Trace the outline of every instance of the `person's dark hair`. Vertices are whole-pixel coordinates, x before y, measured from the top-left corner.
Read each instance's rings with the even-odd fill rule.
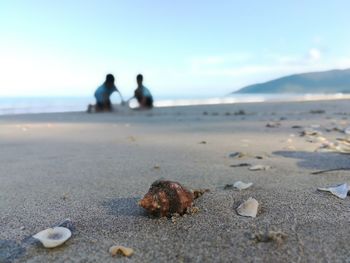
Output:
[[[142,83],[143,79],[143,75],[142,74],[138,74],[136,79],[138,80],[136,81],[141,81]]]
[[[106,80],[104,80],[108,83],[114,83],[115,79],[113,75],[111,74],[107,74],[106,76]]]

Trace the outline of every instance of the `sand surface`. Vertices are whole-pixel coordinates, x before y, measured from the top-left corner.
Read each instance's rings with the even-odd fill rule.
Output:
[[[310,172],[324,169],[350,167],[350,155],[333,153],[317,153],[320,142],[309,142],[297,134],[303,129],[294,129],[294,125],[319,127],[325,138],[333,139],[346,136],[338,131],[325,132],[325,128],[336,125],[345,127],[350,125],[350,101],[335,101],[282,103],[262,103],[184,107],[155,109],[148,112],[134,112],[123,109],[116,113],[98,114],[73,113],[0,116],[0,262],[259,262],[350,262],[350,196],[345,201],[328,193],[316,191],[319,187],[345,182],[350,183],[350,171],[337,171],[315,175]],[[178,181],[190,188],[208,188],[212,191],[195,200],[199,213],[178,218],[175,223],[170,219],[157,219],[149,217],[136,203],[148,190],[151,183],[160,178]],[[29,245],[22,240],[66,218],[71,218],[76,228],[71,239],[59,248],[45,249],[38,245]],[[260,203],[258,216],[254,218],[240,217],[235,210],[240,203],[252,196]],[[288,236],[282,243],[270,242],[256,242],[251,236],[264,229],[281,231]],[[131,258],[111,257],[107,250],[113,245],[123,245],[134,249],[134,254]],[[238,180],[255,183],[251,188],[241,191],[223,189],[223,185],[230,184]],[[270,171],[249,171],[247,167],[229,167],[241,163],[271,165]],[[227,156],[233,152],[244,152],[246,156],[237,160]],[[280,122],[280,127],[270,128],[266,127],[267,122]],[[312,114],[311,110],[324,110],[324,113]],[[241,110],[245,111],[244,115],[236,114]]]

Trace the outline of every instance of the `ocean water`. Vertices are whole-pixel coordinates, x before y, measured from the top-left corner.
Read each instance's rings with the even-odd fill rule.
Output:
[[[226,104],[239,103],[268,102],[289,101],[301,101],[324,100],[346,99],[350,99],[350,94],[234,94],[230,96],[219,97],[174,99],[170,98],[155,98],[155,107],[166,107],[179,106],[200,105]],[[62,112],[69,112],[84,111],[87,109],[87,105],[94,102],[94,97],[15,97],[1,98],[0,96],[0,115],[39,113]],[[129,105],[132,108],[137,106],[136,101],[131,101]]]
[[[1,98],[0,96],[0,115],[19,114],[39,113],[62,112],[82,111],[86,109],[88,104],[93,102],[93,99],[89,97],[13,97]]]

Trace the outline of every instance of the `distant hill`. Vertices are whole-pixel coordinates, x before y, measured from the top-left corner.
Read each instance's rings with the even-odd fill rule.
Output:
[[[280,78],[263,83],[255,84],[247,86],[233,93],[350,93],[350,69],[346,69],[344,70],[334,70],[319,72],[315,72],[299,74],[296,74]]]

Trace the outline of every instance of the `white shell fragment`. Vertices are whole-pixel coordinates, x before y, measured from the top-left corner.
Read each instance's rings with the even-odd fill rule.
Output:
[[[257,200],[251,197],[247,200],[248,201],[243,202],[236,210],[238,214],[242,216],[251,217],[255,218],[257,214],[258,210],[258,205],[259,205]]]
[[[264,165],[255,165],[248,168],[248,169],[252,171],[265,170],[267,170],[271,168],[270,166]]]
[[[124,256],[129,257],[134,253],[134,250],[131,248],[126,247],[122,246],[112,246],[111,248],[110,246],[109,253],[113,256],[114,256],[118,254],[120,254]]]
[[[254,184],[252,183],[245,183],[241,181],[236,181],[238,182],[235,182],[233,186],[239,190],[243,190],[248,188],[252,186]]]
[[[344,132],[345,134],[350,135],[350,126],[346,128],[345,127]]]
[[[348,138],[337,138],[337,141],[335,142],[330,142],[326,141],[322,146],[317,149],[318,152],[335,152],[339,153],[350,154],[350,139]]]
[[[330,192],[334,195],[342,199],[345,199],[347,196],[349,189],[348,185],[345,183],[343,184],[339,184],[341,185],[334,186],[323,188],[318,188],[319,191],[326,191]]]
[[[33,236],[33,238],[37,239],[42,243],[44,247],[49,248],[53,248],[61,245],[65,242],[70,238],[72,234],[70,230],[68,228],[62,227],[52,227],[54,228],[49,228],[42,231]]]

